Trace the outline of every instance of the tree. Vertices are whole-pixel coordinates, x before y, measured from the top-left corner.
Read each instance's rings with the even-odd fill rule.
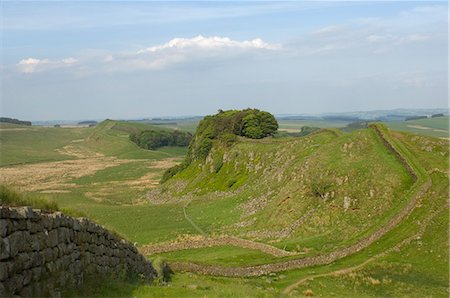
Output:
[[[259,120],[260,126],[264,136],[266,136],[273,135],[278,129],[278,124],[274,116],[271,114],[267,112],[263,111],[259,111],[259,112],[257,116]]]

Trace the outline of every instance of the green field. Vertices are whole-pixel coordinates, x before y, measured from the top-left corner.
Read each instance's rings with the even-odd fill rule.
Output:
[[[414,133],[416,134],[436,137],[445,138],[450,138],[449,125],[449,115],[444,117],[440,117],[423,119],[405,121],[401,121],[385,122],[389,127],[396,130]]]
[[[1,182],[30,195],[56,201],[60,207],[81,212],[143,248],[148,245],[183,241],[186,237],[228,235],[266,245],[293,255],[278,257],[256,249],[230,245],[188,249],[149,255],[150,259],[162,257],[169,262],[191,262],[202,265],[224,266],[228,268],[273,263],[329,253],[352,245],[365,238],[384,225],[408,204],[416,185],[404,166],[379,138],[372,128],[346,133],[326,129],[305,137],[253,140],[241,139],[228,149],[215,142],[209,157],[204,161],[197,161],[162,185],[157,184],[165,169],[180,162],[187,148],[168,147],[153,151],[141,149],[127,139],[129,133],[145,129],[160,129],[144,123],[119,122],[107,120],[92,128],[58,128],[3,126],[0,132],[2,154],[0,172]],[[191,273],[175,272],[169,284],[148,286],[130,283],[105,281],[102,285],[70,293],[70,296],[109,296],[128,297],[171,296],[196,297],[277,296],[302,295],[356,297],[393,296],[448,297],[448,153],[448,141],[437,138],[390,131],[388,135],[419,174],[419,179],[431,179],[433,185],[422,197],[411,215],[377,241],[361,251],[327,265],[292,270],[256,277],[234,278],[206,276]],[[343,127],[344,123],[281,121],[280,128],[298,129],[302,126]],[[437,129],[447,129],[442,122],[446,117],[405,122]]]

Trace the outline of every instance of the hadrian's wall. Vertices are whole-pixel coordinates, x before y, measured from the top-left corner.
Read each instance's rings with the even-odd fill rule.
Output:
[[[0,297],[7,297],[17,295],[25,297],[46,296],[59,296],[62,291],[70,287],[82,285],[83,280],[88,276],[111,276],[119,278],[134,276],[142,278],[149,282],[157,276],[156,272],[149,261],[137,251],[133,245],[119,238],[100,226],[84,218],[77,219],[66,216],[59,212],[51,213],[46,213],[26,207],[10,207],[0,206]]]

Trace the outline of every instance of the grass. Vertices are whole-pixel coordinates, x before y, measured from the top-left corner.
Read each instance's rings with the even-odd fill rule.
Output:
[[[134,180],[139,178],[143,176],[148,173],[162,171],[151,167],[153,162],[143,161],[135,161],[110,167],[97,171],[93,175],[83,176],[79,178],[72,181],[73,182],[82,185],[89,185],[95,183],[105,182],[112,181],[117,181]]]
[[[271,259],[276,260],[274,257],[256,250],[247,249],[233,246],[218,246],[214,247],[211,247],[177,251],[158,254],[169,262],[172,261],[186,261],[197,260],[196,263],[202,263],[229,266],[238,266],[253,265],[270,262]],[[150,260],[156,257],[154,256],[149,256]]]

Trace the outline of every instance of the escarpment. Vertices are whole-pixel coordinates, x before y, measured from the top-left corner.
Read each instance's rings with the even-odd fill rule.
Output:
[[[76,219],[65,215],[59,212],[47,213],[28,207],[12,207],[0,206],[0,297],[19,296],[27,297],[34,296],[60,296],[61,292],[71,287],[82,285],[85,278],[89,276],[101,277],[100,276],[120,278],[136,276],[150,283],[157,274],[150,261],[140,254],[134,246],[126,241],[121,239],[102,227],[85,218]]]

